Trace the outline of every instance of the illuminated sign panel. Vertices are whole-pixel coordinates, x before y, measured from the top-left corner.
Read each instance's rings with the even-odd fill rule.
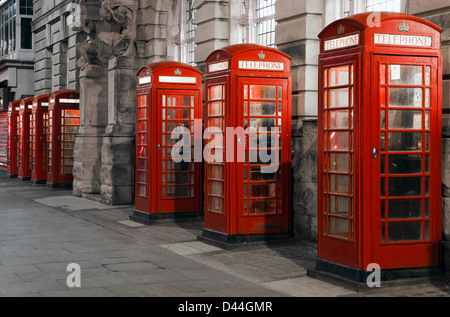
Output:
[[[348,36],[334,39],[330,40],[324,42],[324,51],[329,51],[336,50],[349,47],[358,46],[359,44],[359,34],[355,34]]]
[[[404,35],[382,34],[374,34],[374,44],[391,45],[404,46],[427,47],[432,47],[432,37],[428,36]]]

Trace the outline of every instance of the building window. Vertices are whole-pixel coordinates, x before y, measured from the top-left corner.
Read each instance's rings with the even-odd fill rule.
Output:
[[[21,18],[21,49],[32,49],[32,28],[31,24],[32,22],[32,18]]]
[[[239,41],[242,43],[257,43],[257,44],[271,47],[275,47],[275,29],[276,25],[275,16],[275,6],[276,0],[241,0],[240,5],[240,12],[238,20],[239,26]]]
[[[257,44],[273,47],[275,47],[275,28],[276,24],[275,19],[275,4],[276,0],[257,0],[256,10],[255,15],[255,20],[257,27]]]
[[[384,11],[395,12],[402,12],[402,0],[367,0],[366,3],[366,12]]]
[[[8,5],[4,6],[0,11],[0,56],[2,57],[11,53],[16,50],[16,5],[14,1]]]
[[[195,59],[195,27],[196,29],[195,20],[195,7],[194,0],[184,0],[182,1],[177,1],[176,16],[176,21],[175,23],[177,31],[177,36],[175,40],[176,47],[176,54],[175,59],[195,67],[196,66]]]
[[[175,59],[187,64],[192,66],[196,66],[195,59],[195,27],[196,29],[195,20],[195,7],[194,0],[184,0],[177,2],[176,15],[176,26],[178,34],[176,38],[175,43],[177,46]]]
[[[33,15],[33,0],[20,0],[20,14],[23,15]]]
[[[406,4],[407,0],[326,0],[325,23],[328,24],[336,20],[356,14],[361,13],[367,12],[382,11],[406,13]]]
[[[186,0],[186,15],[185,22],[186,30],[185,35],[186,57],[185,62],[195,67],[195,15],[194,0]]]

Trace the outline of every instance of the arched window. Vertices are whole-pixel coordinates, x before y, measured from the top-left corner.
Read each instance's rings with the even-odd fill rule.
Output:
[[[185,20],[184,18],[186,28],[185,31],[185,51],[186,57],[184,62],[190,64],[191,66],[195,66],[195,38],[194,40],[195,34],[195,15],[194,0],[186,0],[185,16]]]
[[[276,0],[241,0],[240,4],[238,20],[239,28],[239,43],[254,43],[271,47],[275,47],[275,29],[276,25],[275,16],[275,6]]]
[[[326,25],[338,19],[349,16],[359,13],[368,12],[382,11],[397,12],[406,13],[406,4],[407,0],[326,0]]]
[[[176,37],[175,43],[178,47],[177,52],[175,59],[181,62],[188,64],[192,66],[196,66],[195,59],[195,13],[195,9],[194,0],[184,0],[177,2],[176,15],[176,19],[175,23],[177,30],[178,35]]]

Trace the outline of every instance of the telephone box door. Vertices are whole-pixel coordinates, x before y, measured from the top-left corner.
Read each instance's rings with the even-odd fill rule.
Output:
[[[334,59],[321,63],[321,76],[320,81],[323,88],[319,99],[324,108],[319,110],[319,128],[323,133],[323,138],[319,138],[319,166],[319,187],[322,197],[319,198],[319,210],[322,210],[322,216],[319,220],[319,257],[329,261],[341,263],[348,266],[358,267],[360,260],[359,247],[358,249],[360,211],[358,207],[356,192],[358,188],[358,179],[354,176],[358,166],[357,149],[358,145],[356,141],[358,137],[357,133],[359,110],[359,99],[357,94],[359,81],[355,76],[360,66],[360,54],[355,54]]]
[[[238,152],[236,159],[239,165],[236,184],[241,188],[237,191],[238,195],[237,199],[239,214],[237,228],[238,234],[255,234],[277,232],[288,232],[290,228],[289,212],[290,196],[289,176],[290,170],[290,156],[288,142],[290,142],[290,126],[288,129],[289,115],[288,79],[239,78],[238,93],[239,98],[238,102],[239,106],[237,115],[239,127],[243,127],[246,132],[244,140],[238,140],[236,148]],[[245,152],[239,153],[239,147],[243,141]],[[240,158],[242,154],[246,155]]]
[[[156,193],[159,198],[157,201],[157,208],[158,212],[180,212],[197,211],[201,209],[199,205],[202,186],[200,170],[202,166],[194,162],[194,119],[202,116],[198,112],[200,99],[198,90],[158,90],[158,103],[162,106],[158,108],[159,113],[158,116],[162,120],[158,120],[156,167],[157,175]],[[174,157],[175,150],[179,154]]]
[[[441,177],[438,173],[440,145],[437,133],[441,133],[439,119],[437,79],[438,58],[389,56],[378,55],[374,57],[373,82],[377,82],[377,89],[372,90],[375,95],[372,99],[374,103],[371,115],[373,124],[371,140],[372,144],[372,201],[371,206],[376,209],[372,213],[372,236],[373,260],[385,269],[399,267],[425,267],[438,265],[438,246],[440,222],[438,217],[440,181]]]

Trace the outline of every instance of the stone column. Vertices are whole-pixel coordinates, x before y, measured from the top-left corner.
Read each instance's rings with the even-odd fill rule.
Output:
[[[135,131],[136,75],[136,59],[125,57],[115,57],[110,59],[108,70],[108,125],[103,136],[103,144],[101,152],[101,157],[102,165],[100,170],[101,186],[101,196],[103,201],[108,204],[118,205],[123,204],[131,204],[134,200],[134,173]]]
[[[278,49],[292,57],[292,132],[293,154],[292,158],[293,180],[293,212],[295,236],[302,239],[311,240],[317,240],[317,145],[318,83],[318,58],[320,41],[317,36],[323,28],[322,14],[323,10],[323,1],[306,0],[302,1],[277,1],[275,18],[277,22],[276,33],[276,44]]]
[[[206,66],[204,62],[210,53],[211,53],[215,50],[229,45],[229,38],[230,34],[229,25],[229,1],[217,0],[210,1],[202,0],[196,0],[194,3],[196,8],[195,19],[196,26],[195,33],[196,52],[195,59],[197,66],[200,70],[204,71]]]
[[[74,178],[73,187],[73,194],[80,197],[84,195],[100,194],[100,177],[101,159],[102,137],[108,122],[106,118],[108,95],[107,70],[103,68],[94,66],[88,66],[80,73],[80,127],[76,138],[74,152],[74,163],[73,174]]]

